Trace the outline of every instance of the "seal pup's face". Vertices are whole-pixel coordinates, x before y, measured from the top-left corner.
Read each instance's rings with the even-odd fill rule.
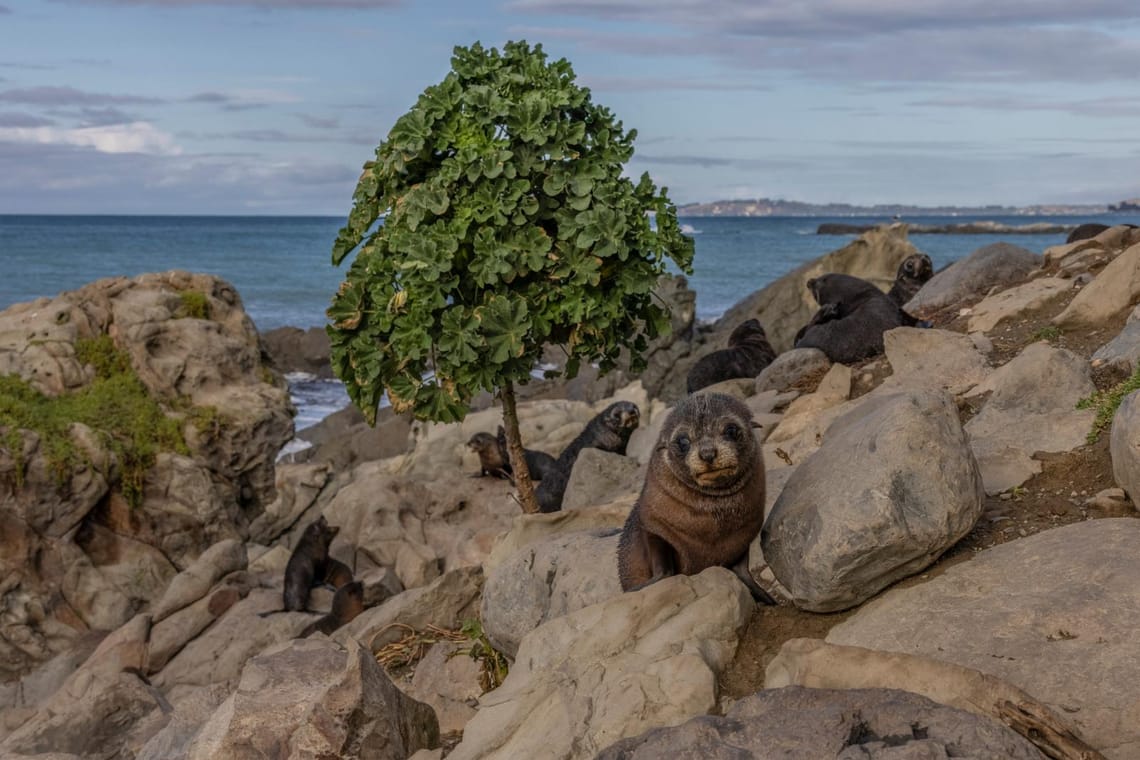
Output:
[[[339,531],[339,527],[328,525],[326,518],[322,515],[319,519],[311,523],[305,528],[305,536],[309,541],[317,543],[318,546],[322,546],[326,550]]]
[[[900,267],[897,274],[898,278],[912,280],[923,284],[933,276],[933,268],[932,261],[928,255],[919,253],[920,254],[913,254],[905,258]]]
[[[498,450],[498,441],[496,437],[486,432],[480,432],[473,435],[467,443],[467,446],[476,453],[489,452]]]
[[[753,422],[750,410],[741,402],[727,395],[714,393],[697,393],[682,400],[668,416],[656,448],[662,452],[670,472],[679,480],[698,492],[715,494],[730,489],[739,481],[750,474],[756,463],[756,443],[752,430]]]
[[[607,427],[616,432],[631,431],[638,427],[640,419],[640,412],[636,404],[626,401],[620,401],[612,404],[603,412],[603,419]]]

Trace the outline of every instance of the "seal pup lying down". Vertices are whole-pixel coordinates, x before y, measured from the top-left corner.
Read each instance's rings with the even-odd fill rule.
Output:
[[[819,348],[834,362],[849,364],[883,353],[883,332],[901,326],[915,326],[915,320],[900,309],[898,305],[872,283],[850,275],[832,273],[808,280],[808,286],[820,307],[809,323],[798,332],[794,344],[796,348]]]
[[[758,586],[747,569],[749,546],[760,531],[764,519],[765,473],[760,447],[754,435],[752,413],[742,402],[721,393],[692,394],[679,402],[667,418],[650,459],[647,475],[640,495],[624,525],[617,552],[619,578],[624,591],[634,591],[674,574],[694,575],[711,566],[727,566],[741,578],[757,601],[774,605],[772,597]]]
[[[612,404],[592,419],[583,430],[561,453],[553,466],[541,481],[535,492],[541,513],[560,511],[570,473],[577,458],[583,448],[595,448],[624,455],[632,432],[639,426],[640,412],[636,404],[628,401],[619,401]]]
[[[727,348],[715,351],[701,357],[690,370],[687,377],[687,392],[692,393],[702,388],[727,380],[737,378],[754,378],[775,359],[776,354],[769,342],[763,327],[757,319],[749,319],[738,325],[730,335]]]

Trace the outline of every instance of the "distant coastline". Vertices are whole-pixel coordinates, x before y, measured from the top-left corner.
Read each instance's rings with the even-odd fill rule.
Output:
[[[1020,207],[998,205],[976,206],[943,206],[925,207],[901,204],[882,204],[867,206],[838,203],[817,204],[795,201],[762,198],[749,200],[723,200],[706,203],[693,203],[677,206],[678,216],[692,217],[723,216],[727,217],[804,216],[874,216],[886,218],[913,216],[961,216],[965,217],[994,216],[1075,216],[1140,211],[1140,200],[1132,199],[1115,203],[1093,204],[1045,204]]]

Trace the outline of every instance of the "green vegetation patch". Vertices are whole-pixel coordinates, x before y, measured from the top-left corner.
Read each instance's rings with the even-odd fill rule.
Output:
[[[81,339],[76,342],[76,353],[81,362],[94,366],[97,376],[92,383],[76,392],[53,398],[44,395],[16,375],[0,376],[0,425],[8,429],[0,441],[16,458],[18,483],[22,483],[24,465],[20,429],[37,432],[49,464],[61,482],[78,464],[88,462],[86,453],[76,446],[68,432],[70,423],[79,422],[95,431],[119,460],[122,492],[131,505],[141,503],[144,476],[161,450],[189,454],[178,420],[167,416],[161,406],[150,396],[132,368],[126,354],[117,349],[109,336],[102,335],[94,339]]]
[[[182,307],[180,316],[184,318],[209,319],[210,311],[209,306],[209,302],[205,294],[199,291],[191,290],[184,290],[179,293]]]
[[[1110,388],[1102,391],[1098,391],[1086,398],[1080,400],[1077,404],[1077,409],[1095,409],[1096,413],[1092,428],[1087,437],[1087,442],[1091,444],[1096,442],[1103,431],[1110,426],[1114,416],[1122,400],[1133,391],[1140,390],[1140,366],[1131,376]]]
[[[1031,337],[1031,340],[1036,341],[1046,340],[1050,342],[1059,338],[1062,334],[1061,329],[1055,326],[1045,326],[1036,331]]]

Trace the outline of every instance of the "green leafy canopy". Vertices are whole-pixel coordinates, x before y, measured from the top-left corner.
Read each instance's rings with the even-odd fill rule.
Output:
[[[635,131],[626,132],[610,110],[592,102],[589,89],[577,85],[570,65],[564,58],[550,63],[540,45],[508,42],[501,51],[476,44],[454,49],[451,72],[438,84],[427,88],[410,111],[398,119],[365,167],[353,197],[353,208],[332,249],[334,266],[357,251],[329,311],[333,366],[354,401],[372,421],[385,389],[395,409],[444,422],[462,418],[473,393],[528,380],[547,342],[565,346],[571,373],[582,361],[597,362],[603,371],[614,367],[624,348],[637,370],[647,341],[669,326],[666,313],[653,301],[652,290],[670,258],[683,271],[690,271],[694,244],[680,232],[673,203],[645,174],[636,183],[622,173],[632,155]]]

